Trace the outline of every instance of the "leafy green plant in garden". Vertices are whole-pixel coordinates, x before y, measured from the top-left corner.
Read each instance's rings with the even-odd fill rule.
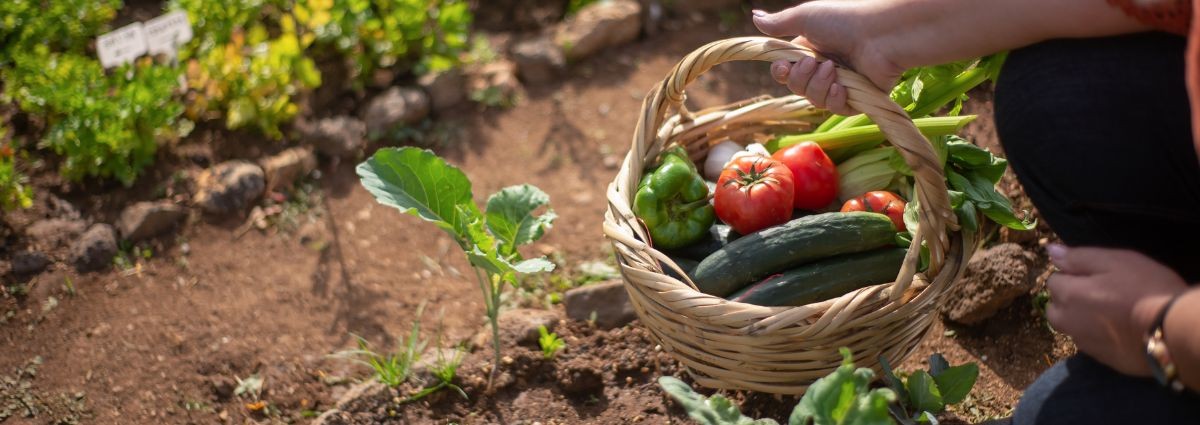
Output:
[[[152,163],[159,141],[173,139],[190,130],[186,122],[177,122],[183,107],[175,100],[179,71],[173,67],[155,64],[146,59],[121,67],[108,75],[93,58],[73,53],[52,53],[44,46],[37,46],[30,51],[17,53],[13,60],[13,67],[5,70],[6,99],[16,102],[23,111],[43,118],[48,126],[40,144],[64,157],[59,172],[69,179],[80,180],[86,177],[112,177],[130,186],[143,168]]]
[[[789,416],[788,425],[870,425],[930,423],[937,424],[933,414],[944,411],[946,405],[961,402],[974,384],[978,371],[977,366],[972,364],[950,367],[938,353],[931,357],[931,372],[917,371],[904,380],[897,378],[885,361],[881,358],[888,387],[871,389],[870,384],[875,378],[874,370],[866,368],[855,368],[850,351],[842,347],[843,363],[835,371],[811,385]],[[777,425],[774,419],[755,419],[744,416],[733,402],[718,394],[707,398],[693,391],[690,386],[674,377],[664,376],[659,379],[660,386],[687,411],[690,417],[703,425]]]
[[[350,60],[353,66],[352,73],[360,81],[369,79],[377,68],[394,68],[404,73],[412,71],[417,74],[448,69],[458,64],[459,54],[467,49],[469,28],[472,18],[467,2],[462,0],[300,0],[294,9],[297,19],[313,31],[319,43],[331,46]]]
[[[960,403],[966,399],[978,376],[978,367],[974,362],[951,367],[941,354],[935,353],[929,358],[929,371],[917,370],[903,379],[894,374],[886,359],[880,356],[880,362],[884,372],[884,379],[887,384],[898,396],[898,404],[891,406],[892,413],[902,424],[937,423],[934,414],[945,412],[946,406]]]
[[[485,311],[491,325],[494,356],[492,371],[493,376],[501,357],[498,321],[501,294],[506,287],[518,284],[518,275],[554,270],[554,264],[544,258],[524,259],[516,248],[540,239],[551,226],[556,216],[549,208],[549,196],[532,185],[518,185],[505,188],[489,197],[483,211],[474,202],[470,181],[463,172],[429,151],[410,147],[382,149],[357,167],[357,171],[365,188],[381,203],[432,223],[450,235],[462,250],[472,266],[484,297]],[[545,212],[536,214],[544,206]]]
[[[122,0],[57,0],[53,1],[33,0],[6,0],[0,3],[0,67],[11,65],[11,61],[18,53],[32,50],[36,46],[43,46],[50,51],[59,52],[82,52],[90,41],[104,30],[122,4]]]
[[[252,127],[273,138],[282,138],[281,126],[291,121],[299,110],[292,98],[302,92],[316,88],[321,84],[321,76],[312,59],[305,55],[305,49],[312,44],[315,37],[298,26],[292,15],[284,12],[291,4],[280,0],[230,0],[223,2],[196,0],[173,0],[169,8],[187,12],[197,36],[180,51],[180,59],[187,61],[186,74],[189,88],[187,114],[193,120],[223,117],[227,128],[234,129]]]
[[[551,359],[555,358],[558,352],[565,347],[566,344],[564,340],[560,339],[556,333],[548,332],[547,328],[543,325],[538,327],[539,337],[538,342],[542,352],[544,359]]]
[[[442,350],[436,350],[438,358],[430,365],[429,370],[430,374],[437,380],[435,384],[427,386],[416,393],[402,400],[402,402],[410,402],[419,400],[424,397],[446,388],[452,389],[464,399],[468,399],[468,397],[463,389],[453,382],[457,375],[457,371],[466,352],[460,347],[455,347],[454,352],[451,356],[446,357]]]
[[[19,208],[29,208],[32,204],[32,192],[30,187],[26,186],[26,178],[15,166],[16,158],[20,153],[11,147],[11,142],[5,142],[7,131],[6,127],[0,122],[0,210],[7,211]]]

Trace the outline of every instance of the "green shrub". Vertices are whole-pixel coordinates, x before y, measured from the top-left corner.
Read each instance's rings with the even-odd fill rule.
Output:
[[[311,58],[303,53],[312,42],[311,34],[299,34],[295,21],[278,2],[255,0],[206,1],[202,0],[173,0],[168,8],[187,11],[196,36],[180,51],[180,58],[187,61],[187,78],[190,91],[187,98],[187,116],[194,120],[224,118],[227,129],[252,127],[275,139],[282,138],[281,126],[291,121],[299,109],[292,99],[296,94],[318,87],[321,82],[320,74]],[[270,30],[279,30],[273,37]]]
[[[32,204],[31,189],[25,185],[26,179],[15,166],[15,161],[19,153],[11,146],[11,142],[4,141],[8,130],[0,123],[0,210],[7,211],[19,208],[29,208]]]
[[[40,145],[64,157],[59,170],[64,177],[77,181],[87,177],[112,177],[130,186],[141,171],[153,162],[158,140],[175,137],[178,133],[175,125],[182,108],[174,96],[178,83],[179,72],[175,68],[154,64],[147,59],[135,65],[127,65],[107,75],[95,59],[75,53],[51,53],[42,45],[29,52],[18,53],[13,58],[13,67],[5,70],[6,97],[16,102],[23,111],[42,118],[47,126]]]
[[[5,0],[0,2],[0,60],[0,66],[10,65],[10,61],[17,53],[30,51],[36,46],[44,46],[53,52],[82,52],[91,39],[105,30],[109,22],[121,6],[121,0]]]
[[[467,2],[462,0],[300,0],[295,9],[297,18],[315,33],[319,43],[331,46],[352,61],[354,77],[361,81],[370,78],[377,68],[394,68],[403,73],[412,72],[418,74],[448,69],[459,63],[459,54],[468,49],[468,31],[472,19]]]

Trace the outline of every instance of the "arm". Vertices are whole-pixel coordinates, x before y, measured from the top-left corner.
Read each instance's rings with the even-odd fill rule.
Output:
[[[1143,31],[1149,28],[1102,0],[865,0],[855,1],[815,0],[772,14],[755,10],[754,24],[764,33],[773,36],[799,36],[795,41],[809,45],[826,56],[861,73],[882,89],[890,88],[905,69],[981,56],[1054,38],[1106,36]],[[832,89],[832,65],[798,62],[794,64],[775,63],[771,74],[795,93],[807,96],[819,107],[829,104],[831,110],[845,113],[843,89],[840,97],[826,98],[839,89]]]

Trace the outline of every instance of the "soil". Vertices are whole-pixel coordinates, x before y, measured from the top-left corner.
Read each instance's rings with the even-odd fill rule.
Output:
[[[287,221],[261,230],[246,226],[248,216],[213,219],[193,217],[177,234],[149,242],[152,258],[131,258],[128,268],[81,275],[61,264],[28,280],[5,282],[28,292],[0,298],[0,376],[25,384],[0,386],[0,409],[18,398],[38,412],[33,418],[14,416],[5,423],[186,424],[203,423],[303,422],[330,408],[354,381],[369,377],[367,369],[328,355],[355,347],[354,334],[385,350],[406,333],[424,304],[424,334],[440,333],[446,345],[469,340],[484,324],[477,285],[463,275],[469,268],[448,237],[429,225],[377,204],[360,186],[351,162],[324,162],[319,176],[292,192],[307,195]],[[610,249],[599,228],[605,204],[603,193],[628,145],[643,94],[692,49],[714,39],[756,33],[740,10],[668,18],[664,32],[573,66],[567,79],[526,87],[516,108],[494,111],[467,102],[434,117],[446,137],[434,149],[467,172],[477,201],[507,185],[532,182],[550,194],[559,217],[552,231],[530,251],[554,257],[569,280],[584,262],[609,261]],[[678,423],[685,417],[653,383],[662,374],[682,375],[677,365],[636,326],[601,332],[576,321],[559,326],[569,348],[552,362],[530,347],[511,347],[496,393],[484,390],[489,350],[477,350],[468,356],[458,376],[469,401],[445,390],[419,402],[397,406],[390,396],[349,414],[355,423],[630,423]],[[970,422],[1007,414],[1036,374],[1074,350],[1067,339],[1046,329],[1025,297],[975,329],[937,324],[900,368],[915,369],[933,352],[941,352],[953,363],[978,361],[982,372],[975,392],[953,417]],[[39,207],[4,217],[10,232],[39,218],[60,215],[49,200],[52,193],[69,201],[93,221],[112,222],[124,204],[154,198],[171,176],[234,156],[251,159],[285,147],[247,135],[200,129],[192,142],[212,143],[209,151],[164,153],[153,171],[130,190],[103,184],[66,185],[49,176],[35,179]],[[785,94],[769,80],[766,64],[730,64],[703,76],[689,93],[692,106],[721,104],[760,94]],[[795,401],[756,394],[730,394],[749,415],[784,419]],[[233,390],[253,376],[260,377],[266,409],[252,409],[254,397]],[[989,141],[985,114],[971,131]],[[987,110],[985,98],[971,102],[968,110]],[[1022,243],[1035,248],[1046,231]],[[1010,179],[1004,186],[1010,195],[1021,195]],[[23,372],[37,362],[35,375]]]

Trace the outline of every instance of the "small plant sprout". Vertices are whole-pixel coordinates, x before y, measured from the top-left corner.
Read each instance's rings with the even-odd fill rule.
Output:
[[[381,203],[432,223],[450,235],[464,253],[473,268],[484,299],[485,312],[491,326],[494,357],[489,382],[490,387],[501,357],[498,317],[503,294],[507,287],[519,285],[519,275],[552,271],[556,265],[544,258],[525,259],[517,248],[540,239],[550,227],[556,216],[549,207],[549,196],[532,185],[517,185],[502,189],[488,198],[485,209],[481,210],[474,200],[470,181],[464,173],[430,151],[409,147],[381,149],[356,168],[364,187]]]
[[[447,357],[442,350],[437,350],[437,358],[429,368],[430,374],[437,380],[436,384],[427,387],[403,400],[404,403],[416,401],[428,395],[436,392],[444,388],[448,388],[452,389],[464,399],[468,399],[468,396],[462,388],[453,382],[457,375],[457,370],[461,363],[463,358],[466,353],[462,346],[456,346],[453,351],[453,354]]]
[[[548,332],[547,328],[542,324],[538,329],[540,336],[538,340],[544,359],[554,359],[559,351],[564,348],[566,344],[564,340],[560,339],[556,333]]]
[[[417,318],[414,322],[407,340],[401,336],[397,343],[397,352],[392,354],[381,354],[371,349],[369,344],[362,336],[354,335],[357,341],[358,349],[342,351],[332,355],[332,357],[347,359],[371,368],[375,373],[373,378],[390,387],[398,387],[409,379],[412,368],[420,359],[420,355],[425,350],[426,342],[419,339],[420,315],[424,308],[423,302],[417,312]]]

